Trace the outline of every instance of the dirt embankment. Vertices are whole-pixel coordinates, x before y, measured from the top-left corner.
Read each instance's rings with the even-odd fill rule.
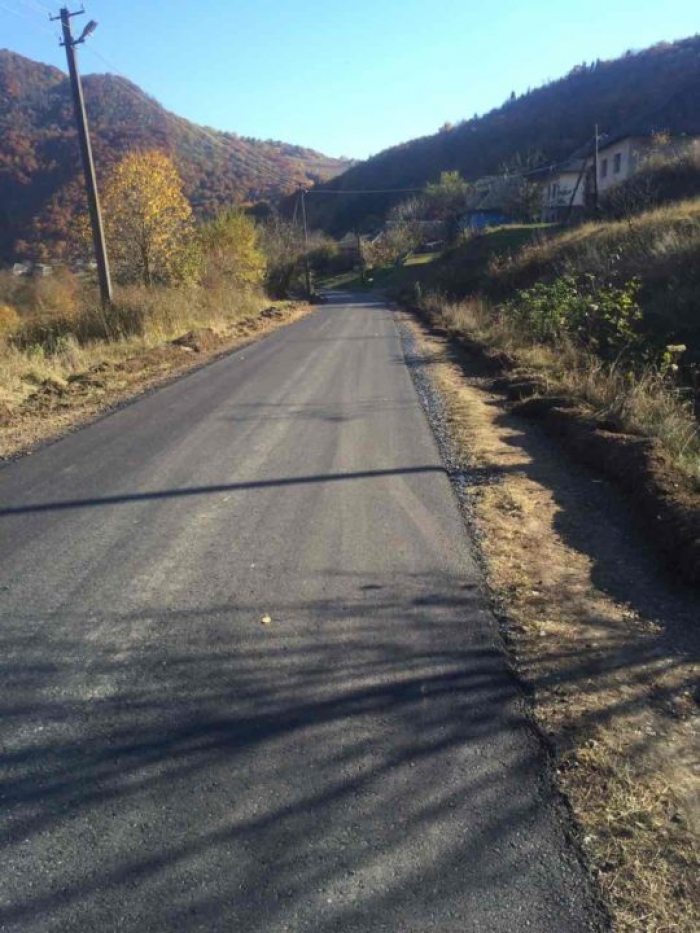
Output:
[[[124,355],[119,353],[118,345],[100,361],[85,371],[71,374],[67,379],[47,378],[40,381],[19,407],[0,406],[0,460],[28,453],[39,444],[54,439],[153,388],[264,336],[277,328],[293,322],[313,310],[309,305],[288,303],[283,306],[266,308],[261,314],[238,319],[222,333],[206,327],[190,331],[170,342]]]
[[[451,333],[450,339],[495,377],[491,387],[505,394],[512,404],[512,410],[521,416],[537,420],[572,455],[614,482],[633,503],[650,539],[672,569],[689,583],[700,587],[700,493],[690,478],[675,468],[657,439],[630,435],[621,432],[614,423],[596,414],[573,398],[550,395],[545,383],[534,374],[524,372],[508,354],[486,347],[468,335]],[[424,314],[426,321],[438,336],[446,331]]]
[[[541,423],[517,415],[494,376],[493,362],[481,359],[407,315],[401,315],[415,342],[411,366],[432,389],[437,399],[431,418],[441,420],[437,436],[444,437],[467,519],[475,531],[489,591],[514,666],[531,698],[533,713],[551,754],[553,777],[570,804],[580,845],[617,933],[696,933],[700,928],[700,636],[697,592],[670,577],[657,559],[657,553],[636,531],[635,518],[615,483],[562,455],[558,443],[541,430]]]

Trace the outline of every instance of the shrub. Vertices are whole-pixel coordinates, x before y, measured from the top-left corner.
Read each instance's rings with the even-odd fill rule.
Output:
[[[83,300],[81,280],[66,270],[60,270],[50,277],[34,279],[30,278],[21,279],[15,290],[15,300],[22,324],[13,337],[14,341],[20,348],[39,343],[51,353],[54,349],[60,337],[79,332]]]
[[[266,257],[267,265],[265,284],[266,290],[273,299],[286,298],[294,290],[301,287],[301,275],[305,247],[303,237],[298,227],[277,215],[272,215],[262,229],[262,248]]]
[[[259,287],[262,282],[265,271],[265,258],[258,246],[258,231],[254,222],[241,211],[232,209],[221,213],[213,220],[203,226],[200,231],[203,267],[203,285],[217,292],[225,288],[249,289]]]
[[[353,256],[341,250],[337,242],[320,234],[315,234],[311,237],[309,259],[312,270],[321,278],[328,277],[352,270],[355,264]]]
[[[7,304],[0,303],[0,338],[13,334],[19,327],[21,322],[19,316],[14,308]]]
[[[563,276],[550,283],[538,283],[530,289],[518,291],[514,298],[503,305],[503,311],[532,341],[554,344],[566,336],[605,360],[618,360],[624,356],[632,364],[648,362],[652,347],[651,342],[644,337],[642,330],[643,315],[637,300],[641,285],[637,278],[620,287],[600,284],[594,275],[588,275],[578,280],[570,276]]]
[[[581,341],[573,340],[552,307],[541,308],[549,300],[540,292],[530,308],[519,318],[503,306],[495,307],[479,297],[453,303],[437,292],[420,296],[419,306],[450,332],[468,334],[484,345],[514,358],[521,372],[538,375],[544,394],[558,395],[563,393],[580,399],[628,432],[659,438],[679,468],[700,484],[700,430],[687,392],[679,388],[675,373],[676,361],[685,350],[684,346],[670,346],[645,365],[640,357],[633,368],[621,367],[618,360],[604,360]],[[565,295],[558,307],[566,309],[579,310],[568,282],[559,290]],[[546,340],[537,341],[530,323],[541,314],[549,324],[542,331],[548,335]],[[621,319],[628,317],[623,306]],[[553,338],[557,325],[560,336]],[[550,292],[549,301],[555,303]]]
[[[700,148],[697,143],[690,145],[681,141],[666,141],[649,154],[632,177],[610,189],[601,200],[601,209],[608,217],[621,218],[637,215],[657,206],[698,196],[700,192]]]
[[[649,338],[658,348],[668,343],[681,343],[687,345],[687,362],[700,362],[700,327],[697,311],[697,296],[700,291],[700,199],[657,209],[627,220],[585,224],[541,239],[492,264],[488,273],[479,284],[489,299],[495,302],[511,298],[518,289],[529,289],[539,282],[551,283],[565,275],[579,280],[590,273],[599,280],[623,289],[626,283],[636,279],[643,282],[636,299],[644,314],[643,326]]]

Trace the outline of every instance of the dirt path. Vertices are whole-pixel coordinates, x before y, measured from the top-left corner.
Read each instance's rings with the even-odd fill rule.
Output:
[[[573,463],[531,423],[510,415],[502,396],[491,391],[489,378],[442,337],[430,334],[409,315],[401,315],[413,357],[413,368],[438,433],[455,468],[469,519],[476,529],[490,587],[517,670],[532,694],[535,717],[551,744],[561,788],[568,797],[581,830],[581,842],[618,929],[627,933],[696,933],[700,927],[700,686],[700,605],[697,595],[667,577],[636,531],[633,517],[607,482]]]

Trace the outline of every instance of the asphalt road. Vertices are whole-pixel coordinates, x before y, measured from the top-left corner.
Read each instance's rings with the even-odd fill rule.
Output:
[[[391,311],[366,299],[339,296],[312,316],[180,380],[39,452],[0,469],[0,929],[28,931],[168,931],[400,933],[578,933],[596,925],[587,884],[572,852],[550,790],[543,756],[529,729],[492,620],[478,591],[478,573],[458,507],[407,369]]]

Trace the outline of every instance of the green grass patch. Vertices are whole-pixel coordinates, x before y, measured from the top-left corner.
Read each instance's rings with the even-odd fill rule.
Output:
[[[554,225],[538,224],[521,224],[490,228],[477,234],[471,235],[461,244],[444,252],[414,253],[400,265],[387,266],[368,270],[367,279],[363,282],[357,270],[327,279],[320,283],[324,288],[346,288],[352,290],[375,289],[397,294],[407,291],[419,284],[424,291],[437,289],[459,296],[478,291],[494,260],[507,258],[515,254],[523,247],[537,242],[553,229],[557,229]]]

